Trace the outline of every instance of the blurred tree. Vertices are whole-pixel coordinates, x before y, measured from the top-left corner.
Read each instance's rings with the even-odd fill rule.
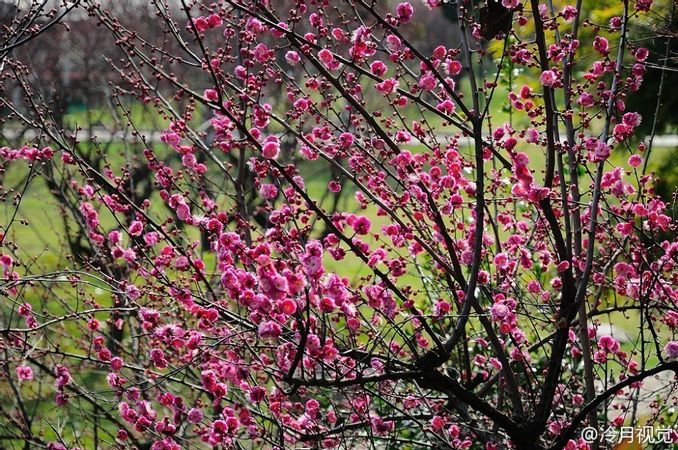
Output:
[[[675,132],[678,127],[678,90],[673,89],[678,83],[678,18],[675,13],[675,2],[667,10],[667,16],[659,18],[656,26],[656,35],[651,39],[637,42],[649,50],[644,80],[637,94],[629,97],[627,103],[629,109],[639,112],[644,118],[641,124],[641,130],[647,135]],[[640,30],[632,30],[636,36],[645,32]]]

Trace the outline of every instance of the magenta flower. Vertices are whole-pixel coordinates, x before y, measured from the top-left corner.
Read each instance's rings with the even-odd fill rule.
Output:
[[[550,87],[554,85],[558,79],[556,73],[552,70],[545,70],[547,71],[543,71],[540,77],[540,80],[543,85],[546,86]]]
[[[19,380],[24,381],[29,381],[33,379],[33,371],[31,367],[27,366],[20,366],[16,368],[16,372],[19,379]]]

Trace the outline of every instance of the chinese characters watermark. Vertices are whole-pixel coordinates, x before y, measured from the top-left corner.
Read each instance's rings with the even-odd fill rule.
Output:
[[[610,426],[602,432],[595,428],[591,427],[584,428],[581,433],[581,438],[588,443],[592,443],[598,440],[610,444],[615,444],[625,442],[629,443],[650,444],[668,444],[678,442],[678,431],[671,428],[657,428],[650,426],[637,427],[625,426],[618,428]]]

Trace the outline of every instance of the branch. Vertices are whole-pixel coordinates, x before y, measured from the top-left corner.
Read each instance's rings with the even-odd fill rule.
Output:
[[[602,403],[622,389],[632,384],[643,380],[648,377],[658,374],[665,371],[672,371],[678,376],[678,361],[673,361],[661,364],[651,369],[627,378],[623,381],[609,388],[599,395],[592,401],[587,404],[573,419],[569,427],[559,435],[554,444],[549,450],[558,450],[564,448],[568,441],[573,435],[577,428],[590,412],[594,410]]]

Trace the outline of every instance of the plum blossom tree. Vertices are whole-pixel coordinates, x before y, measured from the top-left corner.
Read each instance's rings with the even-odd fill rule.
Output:
[[[144,23],[128,23],[100,1],[82,0],[76,7],[109,33],[118,50],[108,57],[114,94],[148,106],[165,122],[162,130],[144,130],[144,121],[123,108],[124,125],[145,145],[143,151],[96,154],[96,138],[88,146],[54,117],[33,86],[40,81],[20,59],[9,56],[2,73],[3,90],[21,89],[23,99],[2,98],[6,125],[21,121],[36,132],[29,143],[0,149],[3,173],[27,172],[20,188],[4,187],[5,216],[1,237],[3,390],[0,421],[3,446],[52,448],[378,448],[589,449],[607,444],[579,437],[585,425],[599,430],[642,422],[670,428],[678,364],[675,224],[644,160],[650,149],[634,133],[644,118],[624,106],[642,84],[648,52],[628,36],[633,23],[652,20],[653,2],[622,0],[618,15],[602,24],[587,16],[586,2],[490,1],[493,6],[458,0],[454,5],[460,28],[460,44],[441,43],[425,54],[408,37],[421,8],[439,9],[441,2],[306,1],[226,0],[215,3],[149,1],[162,33],[146,34]],[[45,183],[58,201],[61,221],[44,259],[19,230],[36,224],[23,214],[32,191]],[[509,15],[510,27],[490,37],[486,7]],[[627,339],[604,331],[604,319],[626,322]],[[577,36],[584,27],[596,37],[583,47]],[[72,230],[78,230],[82,242],[72,246]],[[678,442],[674,430],[665,442]]]

